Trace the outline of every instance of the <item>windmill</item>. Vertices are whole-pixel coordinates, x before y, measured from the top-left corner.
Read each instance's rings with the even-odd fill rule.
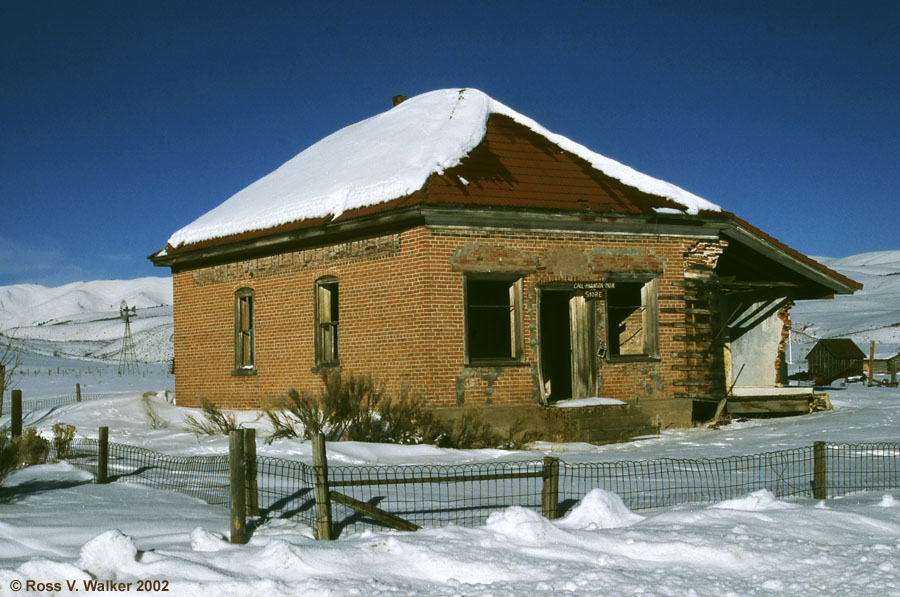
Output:
[[[130,319],[136,316],[136,307],[129,308],[126,301],[122,300],[120,307],[120,317],[125,323],[124,333],[122,341],[122,349],[120,354],[118,370],[119,375],[126,373],[130,374],[138,372],[138,368],[133,337],[130,325]]]

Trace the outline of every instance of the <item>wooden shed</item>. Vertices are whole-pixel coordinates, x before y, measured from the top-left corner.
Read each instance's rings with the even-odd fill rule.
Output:
[[[819,341],[807,355],[809,371],[818,384],[828,384],[836,379],[863,374],[863,363],[867,356],[851,339],[841,338],[838,339],[824,339]]]
[[[895,386],[897,382],[898,373],[900,373],[900,353],[888,357],[884,355],[880,356],[876,355],[872,362],[873,374],[885,374],[890,375],[890,380],[889,385]],[[864,369],[867,374],[869,371],[869,361],[864,362]]]

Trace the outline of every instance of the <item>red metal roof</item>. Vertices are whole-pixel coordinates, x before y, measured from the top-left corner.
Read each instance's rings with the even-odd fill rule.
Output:
[[[583,159],[562,149],[544,137],[504,115],[491,114],[483,141],[463,159],[460,165],[430,177],[423,188],[407,196],[345,212],[335,219],[303,220],[260,231],[255,231],[174,248],[166,247],[169,255],[305,229],[419,205],[446,205],[481,208],[509,208],[602,214],[654,215],[659,207],[683,211],[683,206],[669,199],[643,192],[597,170]],[[808,266],[851,287],[859,289],[862,285],[834,271],[793,249],[729,212],[706,211],[690,217],[729,221]]]

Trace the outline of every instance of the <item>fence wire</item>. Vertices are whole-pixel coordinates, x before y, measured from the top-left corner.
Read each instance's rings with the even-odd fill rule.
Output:
[[[108,443],[108,482],[120,481],[183,493],[215,505],[230,505],[230,475],[228,455],[198,456],[175,456],[123,444]],[[70,463],[97,476],[99,447],[99,442],[93,439],[79,438],[74,441],[70,455],[67,459]],[[53,456],[59,457],[54,447]]]
[[[779,497],[812,495],[813,463],[813,451],[810,447],[761,454],[710,459],[665,459],[606,463],[563,464],[560,469],[560,509],[563,513],[591,490],[598,488],[616,493],[631,510],[639,510],[666,507],[689,503],[710,503],[738,497],[762,489],[767,489]]]
[[[449,525],[474,526],[482,524],[491,513],[515,505],[541,511],[542,479],[540,475],[544,464],[540,461],[524,462],[502,462],[456,465],[352,466],[329,467],[329,486],[334,490],[379,508],[422,527],[432,527]],[[344,505],[334,504],[335,533],[382,525]]]
[[[22,404],[23,413],[42,409],[53,408],[70,404],[74,404],[78,401],[77,394],[71,394],[34,400],[30,400],[23,397]],[[86,401],[113,397],[125,394],[115,393],[81,393],[81,401]],[[3,400],[1,412],[5,414],[11,413],[12,409],[12,403],[11,398]]]
[[[893,489],[900,486],[900,443],[871,443],[867,444],[828,444],[826,448],[826,485],[829,495],[846,495],[857,491]]]
[[[814,451],[813,446],[767,453],[709,459],[665,459],[603,463],[558,463],[558,514],[565,515],[586,493],[598,488],[617,493],[631,510],[643,510],[687,504],[713,503],[766,489],[779,497],[813,497]],[[543,461],[523,461],[443,465],[363,466],[328,466],[329,488],[423,527],[482,525],[490,514],[514,505],[542,512],[542,492],[545,482]],[[109,443],[109,479],[181,492],[215,505],[230,506],[228,455],[179,457],[120,444]],[[900,443],[827,444],[827,497],[837,497],[858,491],[900,488]],[[256,462],[260,519],[287,518],[315,527],[314,467],[297,461],[259,455]],[[335,536],[365,529],[385,528],[383,524],[344,505],[332,503]],[[67,460],[97,476],[98,440],[76,439]]]

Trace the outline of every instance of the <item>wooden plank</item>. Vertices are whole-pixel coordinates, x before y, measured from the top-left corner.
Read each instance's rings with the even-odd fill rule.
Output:
[[[716,409],[715,413],[713,417],[713,421],[719,419],[723,414],[728,402],[727,398],[722,398],[719,402]]]
[[[704,331],[712,331],[712,323],[688,322],[677,321],[673,322],[660,322],[659,327],[680,328],[684,328],[693,331],[703,330]]]
[[[329,493],[331,500],[351,508],[391,528],[402,531],[415,531],[420,529],[421,527],[415,524],[367,503],[338,492],[332,490]]]
[[[693,359],[697,359],[708,360],[712,359],[712,354],[709,352],[673,352],[669,354],[675,358]]]
[[[696,342],[711,343],[714,339],[711,334],[700,334],[698,335],[690,335],[676,336],[672,339],[677,342]]]
[[[703,394],[687,392],[675,392],[673,397],[680,399],[689,399],[704,402],[714,402],[718,403],[721,399],[721,396],[717,396],[712,394]]]
[[[757,414],[780,413],[807,413],[809,410],[809,401],[807,398],[799,399],[786,399],[768,400],[764,399],[746,400],[732,398],[728,400],[727,408],[727,412],[731,414]]]
[[[707,308],[685,308],[669,307],[659,308],[659,313],[670,313],[694,315],[709,315],[713,312]]]
[[[687,299],[684,294],[662,294],[658,295],[658,301],[670,301],[683,302],[689,300],[692,302],[698,302],[692,299]]]
[[[532,472],[501,473],[487,474],[417,477],[388,478],[374,479],[344,480],[333,480],[329,482],[329,487],[356,487],[380,485],[418,484],[433,483],[456,483],[497,480],[533,478],[539,478],[545,474],[541,471]]]

